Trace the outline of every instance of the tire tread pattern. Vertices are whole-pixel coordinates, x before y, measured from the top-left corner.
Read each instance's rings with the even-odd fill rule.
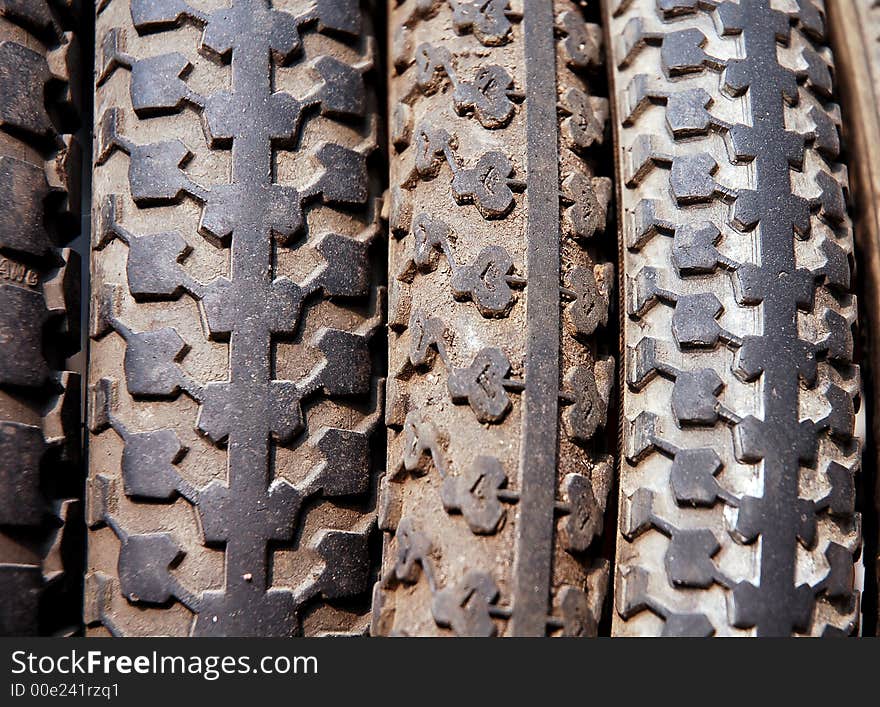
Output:
[[[839,160],[839,110],[834,101],[833,60],[827,47],[822,3],[802,0],[785,13],[768,0],[710,3],[611,0],[606,6],[612,53],[623,236],[625,366],[624,418],[614,633],[618,635],[847,634],[855,630],[859,608],[853,568],[861,543],[853,477],[859,470],[860,446],[855,430],[860,390],[858,367],[853,362],[852,230],[846,204],[847,172]]]
[[[86,581],[88,621],[92,632],[121,635],[273,636],[363,633],[372,563],[370,546],[375,468],[372,439],[381,415],[374,336],[381,322],[383,301],[370,249],[380,236],[369,157],[376,147],[376,112],[363,75],[372,69],[373,44],[364,8],[355,0],[320,0],[310,8],[287,11],[279,1],[237,0],[207,11],[176,0],[111,0],[99,8],[94,207],[91,402],[92,461],[89,482],[90,566]],[[178,229],[156,232],[163,220]]]
[[[80,148],[74,134],[79,125],[77,86],[79,59],[76,10],[69,2],[42,0],[0,0],[0,195],[4,207],[0,219],[0,457],[0,591],[5,596],[0,612],[0,635],[41,635],[75,631],[79,627],[81,534],[77,535],[77,518],[81,519],[80,431],[80,385],[78,373],[68,370],[68,361],[79,349],[80,264],[77,254],[65,247],[79,232]]]
[[[572,4],[465,0],[394,0],[389,4],[391,29],[390,104],[391,179],[386,212],[391,233],[389,283],[388,471],[380,484],[379,522],[386,535],[382,577],[374,589],[373,630],[375,635],[595,635],[604,596],[607,565],[596,550],[612,471],[602,436],[614,373],[613,359],[598,343],[607,320],[613,269],[603,260],[605,219],[612,190],[599,162],[608,112],[607,99],[590,94],[591,81],[600,67],[600,33]]]

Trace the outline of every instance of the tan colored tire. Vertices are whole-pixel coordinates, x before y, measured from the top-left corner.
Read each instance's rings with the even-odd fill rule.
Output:
[[[619,531],[616,558],[615,635],[840,635],[856,631],[860,605],[853,575],[860,548],[860,519],[854,508],[861,447],[855,432],[860,403],[859,370],[853,362],[853,329],[857,314],[851,279],[853,243],[846,197],[848,172],[840,162],[839,113],[822,3],[817,0],[781,4],[768,0],[710,3],[692,1],[608,0],[604,5],[612,74],[622,234],[624,379]]]
[[[374,564],[371,554],[377,455],[370,451],[381,422],[381,386],[374,363],[384,341],[373,338],[382,321],[377,214],[371,155],[376,147],[376,108],[368,87],[375,48],[365,9],[343,0],[322,0],[309,4],[238,0],[107,0],[98,4],[90,389],[89,563],[86,581],[86,617],[91,635],[283,636],[364,633],[366,624]]]
[[[605,336],[614,269],[607,262],[614,236],[605,231],[611,188],[602,159],[608,105],[602,93],[600,30],[566,1],[390,0],[390,187],[387,205],[390,228],[389,289],[388,469],[380,489],[380,527],[386,532],[383,572],[374,594],[374,635],[595,635],[605,593],[607,564],[601,557],[601,535],[613,468],[604,432],[614,376],[613,342]]]

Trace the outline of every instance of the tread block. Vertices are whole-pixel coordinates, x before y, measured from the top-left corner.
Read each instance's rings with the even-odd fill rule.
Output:
[[[563,228],[566,234],[581,241],[587,241],[604,230],[612,191],[611,181],[604,177],[596,177],[588,178],[578,171],[563,179],[562,188],[565,199],[571,204],[563,211]]]
[[[567,140],[571,148],[579,152],[584,152],[594,145],[602,144],[605,134],[605,129],[609,113],[609,106],[607,98],[591,97],[579,89],[570,89],[562,98],[562,106],[570,115],[561,123],[561,132],[563,140]]]
[[[364,433],[336,428],[328,428],[316,434],[315,445],[324,457],[324,465],[319,474],[318,482],[325,496],[334,497],[362,494],[368,490],[370,481],[369,439]]]
[[[566,285],[575,293],[576,299],[566,307],[566,312],[577,335],[581,337],[591,336],[599,326],[605,327],[608,323],[611,289],[613,285],[614,269],[609,263],[588,268],[577,266],[566,275]]]
[[[471,466],[466,467],[460,475],[447,477],[444,481],[441,492],[444,508],[451,512],[461,512],[473,532],[481,534],[494,533],[506,513],[498,497],[498,490],[507,484],[507,476],[496,457],[478,456]]]
[[[720,545],[714,535],[709,530],[680,530],[673,533],[664,558],[667,575],[673,584],[683,586],[705,588],[712,584],[717,573],[715,566],[711,559],[720,549]]]
[[[478,0],[461,0],[454,5],[452,22],[455,31],[460,34],[471,32],[485,45],[492,46],[501,44],[506,41],[512,26],[506,15],[508,10],[509,0],[489,0],[485,2]]]
[[[327,530],[318,533],[315,544],[315,549],[324,561],[325,565],[316,584],[317,589],[328,599],[349,597],[363,592],[369,587],[370,571],[367,536],[359,533]]]
[[[597,499],[589,478],[581,474],[567,474],[563,482],[563,489],[570,507],[570,512],[566,519],[564,527],[565,536],[564,543],[567,550],[575,552],[583,552],[587,550],[594,539],[601,532],[605,507],[605,498]]]
[[[174,329],[166,327],[158,330],[138,333],[131,332],[127,340],[124,366],[127,386],[130,393],[135,396],[142,396],[167,398],[176,396],[180,389],[182,381],[182,373],[177,365],[188,350],[188,346]]]
[[[346,34],[353,37],[357,37],[361,34],[362,22],[361,10],[360,12],[358,0],[317,0],[316,4],[319,21],[319,30],[323,32],[337,32]]]
[[[160,429],[149,432],[126,434],[122,460],[123,481],[126,495],[160,500],[173,498],[180,485],[180,476],[175,466],[186,452],[174,431],[170,429]]]
[[[676,453],[670,473],[670,482],[675,499],[680,504],[686,504],[705,507],[714,505],[720,489],[716,477],[723,467],[722,461],[715,450],[710,448],[682,449]]]
[[[240,385],[217,382],[209,383],[201,388],[202,404],[198,419],[198,429],[217,445],[227,442],[231,432],[238,426],[243,425],[246,430],[251,424],[257,411],[269,415],[269,431],[282,443],[288,442],[304,428],[304,418],[301,406],[302,394],[295,384],[285,381],[272,381],[268,388],[255,398],[245,397]]]
[[[252,510],[247,519],[246,537],[258,537],[267,540],[285,541],[292,538],[302,500],[301,494],[286,481],[278,479],[274,481],[265,493],[257,497],[250,494],[253,502]],[[235,512],[240,501],[235,490],[216,481],[211,483],[200,492],[200,501],[198,509],[206,543],[233,542],[242,529],[229,527],[228,520],[230,513]]]
[[[722,330],[717,320],[724,308],[717,296],[712,293],[700,293],[693,295],[684,295],[677,299],[673,317],[672,330],[676,340],[681,347],[695,348],[699,347],[714,348],[717,344]]]
[[[217,590],[206,591],[201,595],[198,614],[193,632],[194,637],[292,637],[297,629],[296,613],[296,600],[291,592],[282,590],[261,591],[253,588],[247,581],[237,578],[236,584],[248,598],[246,612],[241,610],[240,599],[236,594]]]
[[[566,36],[562,43],[568,65],[576,71],[582,71],[601,66],[602,35],[601,28],[594,24],[585,23],[575,12],[568,10],[560,14],[559,21]]]
[[[152,533],[140,535],[131,535],[124,539],[120,548],[118,563],[120,590],[130,601],[160,604],[167,602],[177,591],[176,582],[170,574],[170,567],[179,560],[183,552],[170,533]]]
[[[318,93],[322,113],[333,116],[346,117],[364,117],[366,109],[366,93],[362,74],[358,70],[331,56],[321,56],[312,62],[312,66],[322,79],[323,84]]]
[[[436,621],[442,626],[449,626],[458,637],[490,637],[496,635],[497,628],[489,612],[489,607],[497,601],[499,590],[493,579],[486,573],[475,571],[469,571],[458,585],[447,587],[436,594],[432,608],[432,612]]]
[[[0,195],[5,203],[17,205],[15,209],[4,209],[0,215],[0,247],[40,257],[45,256],[53,245],[44,226],[45,201],[49,193],[49,187],[44,170],[30,163],[3,155],[0,159]]]
[[[321,193],[325,203],[356,206],[365,204],[368,196],[366,158],[353,150],[330,143],[326,143],[317,150],[316,157],[326,170],[319,180],[317,187]]]
[[[80,313],[80,299],[82,291],[81,281],[82,273],[81,258],[78,252],[66,247],[58,253],[61,263],[58,268],[48,274],[43,284],[43,292],[49,316],[53,321],[55,333],[58,338],[57,344],[60,348],[73,351],[79,348],[81,320]]]
[[[5,490],[0,500],[0,526],[39,526],[46,511],[45,501],[40,488],[41,464],[46,447],[42,432],[39,428],[12,422],[0,422],[0,457],[5,460],[0,469],[0,485]]]
[[[45,56],[13,41],[2,41],[0,45],[0,126],[26,131],[36,137],[45,138],[53,132],[53,126],[46,109],[43,88],[50,78],[49,69]]]
[[[175,26],[185,17],[192,15],[192,10],[185,0],[130,0],[130,6],[132,22],[136,29],[146,31],[157,31]]]
[[[328,396],[345,396],[366,394],[370,391],[371,379],[371,364],[367,340],[364,336],[337,329],[325,329],[316,336],[315,345],[324,355],[325,360],[319,375],[322,387]]]
[[[503,382],[510,372],[510,361],[500,349],[490,348],[479,352],[469,367],[450,371],[447,384],[453,402],[467,402],[480,422],[485,423],[500,422],[510,409],[512,402],[504,388]]]
[[[454,109],[461,115],[473,113],[482,126],[488,129],[494,129],[506,126],[514,114],[515,108],[510,96],[514,89],[513,80],[504,68],[494,64],[479,68],[471,81],[459,81],[453,94]]]
[[[130,240],[126,273],[130,292],[134,297],[149,298],[175,299],[181,295],[185,278],[180,263],[192,249],[178,232],[168,232],[155,234]]]
[[[615,364],[613,359],[609,357],[596,361],[592,369],[588,366],[575,366],[565,374],[565,387],[572,392],[574,399],[573,403],[564,416],[563,420],[567,434],[575,442],[586,443],[594,436],[598,428],[604,425],[614,382]]]
[[[192,69],[192,65],[181,53],[175,52],[136,61],[131,67],[130,93],[133,107],[137,115],[146,117],[169,112],[178,112],[182,107],[190,92],[183,78]]]
[[[165,203],[174,203],[192,190],[192,183],[182,170],[182,166],[193,157],[193,153],[179,140],[142,145],[132,145],[130,149],[129,183],[133,200],[140,206]]]
[[[497,151],[491,151],[482,155],[473,168],[461,168],[455,173],[452,183],[453,194],[459,203],[473,203],[485,218],[498,218],[506,215],[513,206],[514,198],[508,182],[513,172],[513,166],[507,156]]]
[[[0,367],[0,385],[7,385],[23,387],[38,387],[46,381],[50,374],[43,350],[43,328],[48,316],[45,301],[39,292],[24,289],[12,285],[0,284]]]
[[[508,310],[512,302],[513,295],[506,278],[514,271],[514,263],[508,252],[502,246],[488,246],[481,251],[473,264],[458,266],[453,273],[450,283],[454,296],[460,299],[471,299],[483,316],[500,316]]]
[[[369,244],[336,234],[331,233],[324,236],[316,247],[328,264],[319,277],[320,285],[329,296],[340,297],[365,297],[369,291],[370,283],[369,256]]]
[[[721,233],[717,226],[708,221],[692,225],[687,224],[675,229],[672,251],[673,263],[682,276],[686,276],[711,273],[716,270],[720,257],[716,247],[721,237]]]
[[[725,385],[715,369],[700,369],[695,371],[682,372],[677,375],[672,394],[672,406],[673,412],[680,425],[714,425],[718,418],[718,412],[719,402],[717,397]]]
[[[568,586],[562,589],[561,593],[560,608],[563,619],[563,635],[567,637],[588,637],[595,636],[597,632],[596,613],[591,605],[590,597],[584,592]]]
[[[666,618],[662,635],[664,637],[682,637],[703,638],[712,636],[715,631],[707,617],[701,614],[672,614]]]

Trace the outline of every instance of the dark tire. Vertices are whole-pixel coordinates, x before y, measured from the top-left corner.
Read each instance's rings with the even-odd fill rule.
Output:
[[[0,0],[0,287],[0,595],[0,635],[41,635],[75,631],[80,627],[82,536],[77,527],[81,520],[81,482],[80,376],[68,370],[68,359],[80,349],[80,259],[65,247],[79,232],[81,152],[73,133],[78,128],[78,103],[75,97],[79,60],[74,3],[57,0]]]
[[[854,156],[850,163],[850,176],[854,190],[858,216],[855,220],[856,251],[860,279],[861,315],[866,321],[865,331],[869,344],[867,385],[870,380],[872,395],[866,397],[866,415],[872,424],[866,452],[874,458],[866,461],[867,468],[876,470],[880,461],[880,418],[877,414],[880,397],[880,260],[880,5],[870,0],[828,0],[829,28],[837,66],[843,110],[844,132],[849,153]],[[865,623],[863,634],[877,633],[879,576],[877,558],[880,498],[875,475],[867,475],[873,486],[865,483],[865,498],[872,501],[871,512],[865,518],[866,565],[865,600],[863,608]]]
[[[816,0],[801,0],[789,15],[771,8],[771,0],[720,3],[613,0],[604,3],[611,54],[621,219],[625,356],[619,534],[617,553],[614,635],[837,635],[855,632],[859,614],[853,571],[860,549],[860,523],[854,505],[861,446],[854,432],[860,407],[859,370],[852,362],[856,304],[851,288],[853,242],[846,201],[847,171],[839,162],[839,111],[833,100],[835,85],[822,5]]]
[[[594,635],[601,612],[607,576],[599,537],[613,470],[603,433],[614,376],[613,341],[604,341],[613,272],[606,260],[605,225],[612,185],[601,167],[608,106],[602,95],[600,31],[572,3],[525,0],[517,17],[505,0],[391,0],[390,135],[392,157],[387,216],[391,230],[389,286],[388,470],[380,489],[380,525],[386,534],[383,574],[374,591],[373,633],[384,635]]]
[[[382,351],[382,298],[375,258],[383,253],[370,157],[376,148],[377,110],[363,75],[372,69],[374,46],[365,10],[346,0],[319,0],[297,16],[269,8],[266,0],[233,0],[226,9],[203,13],[178,0],[108,0],[98,5],[90,389],[89,564],[86,580],[86,617],[93,635],[277,636],[363,633],[367,629],[376,470],[371,447],[376,429],[381,430],[381,387],[375,360]]]

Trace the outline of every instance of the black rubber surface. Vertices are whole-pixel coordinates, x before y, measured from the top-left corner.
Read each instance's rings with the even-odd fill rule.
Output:
[[[80,424],[80,383],[78,375],[67,370],[68,360],[79,348],[79,316],[80,262],[77,255],[65,247],[79,230],[80,147],[72,134],[78,127],[79,46],[74,35],[78,20],[73,3],[43,0],[0,0],[0,285],[0,595],[0,635],[34,635],[74,631],[80,623],[82,536],[77,523],[81,523]]]

